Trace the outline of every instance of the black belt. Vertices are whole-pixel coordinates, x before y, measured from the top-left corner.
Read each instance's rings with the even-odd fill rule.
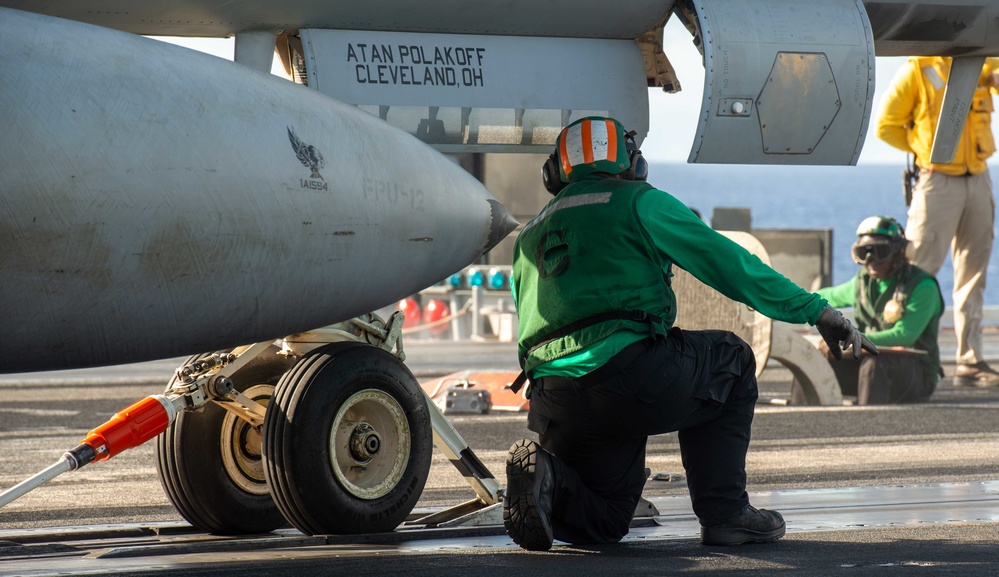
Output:
[[[583,328],[610,320],[626,320],[647,323],[650,338],[654,339],[658,336],[657,325],[663,322],[661,318],[643,311],[609,311],[581,319],[545,335],[544,339],[530,347],[521,362],[522,366],[531,353],[538,348]],[[514,380],[509,387],[514,393],[518,392],[529,378],[523,369]]]
[[[975,176],[980,173],[974,174],[967,170],[960,174],[948,174],[938,171],[931,169],[925,169],[921,168],[918,170],[925,170],[930,173],[938,172],[938,173],[946,176],[959,177],[968,177]]]
[[[647,349],[649,339],[643,339],[628,346],[609,360],[603,365],[585,375],[578,377],[545,376],[538,379],[541,389],[556,390],[573,388],[574,386],[591,387],[607,380],[622,367],[631,363]]]
[[[646,323],[649,329],[650,337],[655,338],[657,334],[657,325],[663,322],[661,317],[642,311],[608,311],[575,321],[545,335],[544,339],[530,347],[526,353],[525,358],[529,356],[533,351],[547,344],[579,330],[597,324],[611,320],[625,320]]]

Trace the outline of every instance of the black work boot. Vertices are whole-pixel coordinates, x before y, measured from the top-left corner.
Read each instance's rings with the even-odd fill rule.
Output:
[[[749,543],[763,543],[775,541],[784,536],[786,527],[783,518],[779,512],[763,509],[759,510],[748,504],[740,514],[722,523],[710,526],[701,526],[701,539],[703,545],[737,545]]]
[[[507,488],[503,506],[503,520],[506,531],[513,541],[525,549],[535,551],[545,551],[551,548],[553,540],[551,518],[556,486],[553,458],[535,442],[527,439],[521,439],[513,444],[509,451],[506,467],[507,477]]]

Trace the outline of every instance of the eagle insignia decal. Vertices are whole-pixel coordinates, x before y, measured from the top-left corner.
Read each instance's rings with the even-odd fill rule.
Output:
[[[323,156],[314,146],[306,144],[299,139],[292,129],[288,127],[288,133],[289,139],[298,159],[303,165],[311,170],[310,178],[314,179],[325,180],[318,171],[324,167],[324,160]]]

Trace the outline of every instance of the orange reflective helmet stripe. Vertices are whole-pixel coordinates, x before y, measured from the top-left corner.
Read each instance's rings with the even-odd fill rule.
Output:
[[[617,162],[618,145],[617,141],[618,133],[617,127],[614,121],[610,120],[605,120],[607,135],[607,160],[613,162]]]
[[[564,130],[559,141],[559,158],[561,162],[563,173],[568,177],[572,171],[572,167],[567,149],[568,130]]]
[[[593,122],[588,120],[580,123],[581,146],[583,155],[583,162],[587,164],[594,162],[593,139],[591,127],[592,127]]]

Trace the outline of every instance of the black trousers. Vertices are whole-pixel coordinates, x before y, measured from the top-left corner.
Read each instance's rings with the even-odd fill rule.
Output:
[[[926,402],[935,390],[935,380],[932,375],[927,375],[918,355],[907,353],[899,353],[886,348],[878,355],[861,354],[860,359],[854,359],[850,353],[844,353],[842,359],[838,360],[831,356],[827,348],[823,348],[834,372],[843,395],[856,396],[858,405],[869,405]],[[806,398],[798,380],[792,380],[791,405],[800,405],[807,404]]]
[[[553,510],[554,538],[578,544],[617,542],[627,533],[645,483],[645,453],[647,436],[677,431],[682,459],[694,511],[703,525],[717,524],[737,515],[747,504],[745,461],[756,399],[755,358],[749,346],[736,335],[723,331],[683,331],[674,327],[666,338],[649,339],[633,344],[596,371],[580,379],[545,377],[533,382],[528,427],[539,434],[540,444],[563,464],[556,467],[558,490]]]

